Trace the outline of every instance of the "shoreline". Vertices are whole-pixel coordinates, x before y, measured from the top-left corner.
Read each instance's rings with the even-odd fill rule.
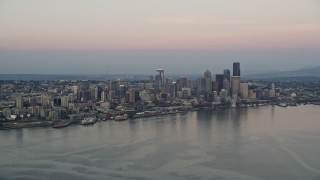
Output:
[[[191,112],[198,111],[209,111],[207,110],[214,112],[218,110],[219,109],[234,109],[255,108],[273,106],[277,106],[281,108],[295,107],[307,105],[319,106],[320,104],[309,103],[307,104],[302,104],[294,106],[285,106],[273,105],[253,106],[246,107],[241,106],[235,107],[218,107],[214,109],[210,108],[211,107],[192,108],[187,110],[170,112],[158,112],[155,114],[146,115],[142,117],[136,117],[128,118],[127,120],[143,119],[146,118],[157,117],[175,114]],[[32,121],[28,122],[24,121],[19,123],[19,121],[8,122],[0,123],[1,125],[6,124],[6,126],[2,127],[0,127],[0,130],[8,130],[19,129],[28,128],[49,127],[53,127],[54,125],[53,121],[49,121],[37,120],[36,121]],[[115,119],[109,119],[105,120],[100,120],[96,122],[104,121],[108,121],[112,120],[113,121]],[[73,123],[69,125],[79,125],[78,123],[74,122]]]

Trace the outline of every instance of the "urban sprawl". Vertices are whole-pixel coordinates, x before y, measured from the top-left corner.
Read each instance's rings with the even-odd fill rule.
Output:
[[[318,104],[320,95],[319,90],[319,82],[296,82],[292,83],[288,82],[277,82],[276,85],[271,81],[245,81],[241,80],[240,71],[240,63],[236,61],[233,65],[233,69],[232,76],[229,69],[225,69],[221,74],[216,74],[214,79],[209,69],[203,73],[203,77],[193,80],[183,77],[174,79],[166,76],[163,69],[156,69],[154,76],[150,76],[148,80],[142,81],[127,81],[123,79],[116,80],[96,81],[68,81],[64,80],[58,81],[0,81],[0,129],[11,129],[29,127],[51,126],[56,128],[60,128],[68,126],[72,124],[89,125],[100,121],[111,120],[120,121],[130,119],[151,117],[177,113],[181,113],[189,111],[206,110],[214,111],[218,108],[226,108],[237,107],[242,108],[272,105],[277,105],[282,107],[291,106],[308,103]]]

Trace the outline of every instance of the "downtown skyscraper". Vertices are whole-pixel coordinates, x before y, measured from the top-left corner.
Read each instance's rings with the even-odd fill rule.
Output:
[[[233,76],[240,76],[240,63],[238,62],[234,62],[233,65]]]

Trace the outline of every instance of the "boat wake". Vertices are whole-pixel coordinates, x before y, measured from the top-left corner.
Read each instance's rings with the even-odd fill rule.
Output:
[[[317,174],[320,175],[320,170],[316,169],[311,166],[306,162],[305,161],[302,157],[300,157],[297,153],[285,146],[286,142],[285,144],[284,140],[277,136],[273,135],[272,136],[275,140],[279,142],[279,147],[283,150],[287,152],[288,154],[289,155],[300,165],[304,168]]]

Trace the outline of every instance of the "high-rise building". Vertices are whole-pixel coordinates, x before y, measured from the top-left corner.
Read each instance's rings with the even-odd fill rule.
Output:
[[[90,90],[90,99],[93,100],[98,100],[98,87],[95,85],[89,88]]]
[[[224,72],[224,79],[226,79],[230,81],[231,75],[230,74],[230,70],[229,69],[225,69]]]
[[[206,79],[203,77],[202,77],[198,79],[198,86],[197,84],[198,92],[198,96],[201,97],[199,96],[204,96],[205,98],[206,94]]]
[[[221,103],[226,103],[228,98],[228,94],[226,90],[224,89],[222,89],[220,93],[220,97]]]
[[[46,94],[41,94],[41,106],[45,108],[47,108],[50,104],[50,96]]]
[[[208,70],[204,72],[205,84],[206,88],[205,86],[206,92],[206,98],[209,99],[210,95],[211,97],[212,91],[212,79],[211,72]]]
[[[248,92],[249,96],[249,98],[252,99],[256,99],[256,92],[252,91],[254,90],[249,90],[249,94]]]
[[[107,98],[107,93],[104,91],[102,91],[101,94],[101,100],[102,102],[106,102]]]
[[[270,93],[270,97],[275,97],[275,87],[274,83],[272,83]]]
[[[69,102],[74,102],[75,100],[76,95],[72,93],[70,93],[68,94]]]
[[[67,108],[69,107],[69,97],[67,96],[62,96],[61,99],[61,106]]]
[[[126,92],[126,87],[124,85],[120,85],[119,88],[119,97],[122,98],[123,98]]]
[[[232,76],[231,79],[231,90],[232,96],[237,95],[240,93],[240,76]]]
[[[132,88],[128,90],[129,98],[129,103],[135,103],[136,98],[135,97],[135,92],[136,92],[135,88]]]
[[[37,103],[36,98],[34,97],[29,97],[28,100],[30,106],[35,106]]]
[[[183,98],[187,98],[191,97],[191,88],[189,87],[183,87],[182,90],[182,96]]]
[[[183,88],[188,86],[188,81],[186,77],[181,77],[179,80],[179,82],[181,89],[178,90],[181,90]]]
[[[240,90],[241,98],[244,99],[248,99],[249,96],[248,83],[240,83]]]
[[[72,91],[76,96],[79,90],[79,86],[72,86]]]
[[[21,109],[23,105],[23,100],[22,96],[19,96],[16,100],[16,108]]]
[[[218,95],[217,91],[213,91],[213,98],[214,102],[218,102]]]
[[[217,92],[218,94],[219,86],[219,85],[217,81],[212,81],[212,90]]]
[[[233,76],[240,76],[240,63],[238,62],[234,62],[233,65]]]
[[[108,99],[109,101],[113,101],[113,100],[115,96],[115,91],[111,90],[112,91],[109,91],[108,95]]]
[[[216,74],[216,80],[218,83],[218,94],[220,92],[223,87],[224,74]]]
[[[157,77],[156,75],[156,80],[158,84],[158,90],[160,90],[161,92],[162,87],[165,82],[164,75],[164,70],[162,69],[158,69],[156,70],[158,73]]]
[[[173,99],[174,98],[177,96],[177,83],[175,82],[173,82],[170,87],[170,95]]]
[[[225,78],[223,81],[223,89],[225,89],[226,90],[228,95],[230,95],[230,88],[231,90],[230,85],[230,81],[229,80]]]

